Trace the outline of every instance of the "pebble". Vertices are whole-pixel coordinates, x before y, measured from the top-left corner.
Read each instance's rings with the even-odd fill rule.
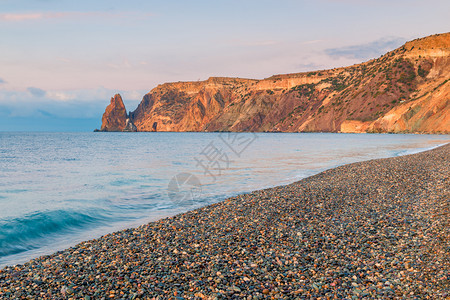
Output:
[[[228,299],[305,299],[413,298],[444,299],[450,294],[449,200],[450,144],[429,151],[407,156],[356,163],[335,168],[292,184],[254,192],[230,198],[225,201],[134,228],[112,233],[95,240],[83,242],[69,249],[47,256],[40,257],[21,265],[6,267],[0,270],[0,299]]]

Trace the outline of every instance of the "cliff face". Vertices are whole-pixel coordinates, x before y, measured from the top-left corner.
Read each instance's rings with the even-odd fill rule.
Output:
[[[450,133],[450,32],[415,40],[377,59],[349,67],[321,71],[273,76],[262,80],[231,78],[210,78],[205,81],[168,83],[160,85],[145,95],[138,107],[130,116],[139,131],[224,131],[341,132],[403,132]],[[118,119],[114,120],[115,114],[108,114],[108,124],[125,124],[126,116],[125,107]],[[105,125],[108,131],[111,125]]]
[[[127,113],[122,99],[120,95],[116,94],[115,96],[111,98],[110,103],[107,107],[104,114],[103,113],[101,131],[123,131],[127,124]]]

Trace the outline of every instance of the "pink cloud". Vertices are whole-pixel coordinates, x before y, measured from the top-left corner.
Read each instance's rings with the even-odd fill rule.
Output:
[[[41,19],[43,18],[43,14],[41,13],[22,13],[18,14],[10,13],[3,13],[1,14],[0,15],[0,20],[5,21],[19,21],[32,20]]]
[[[50,19],[58,19],[74,17],[107,17],[120,15],[118,13],[114,14],[115,13],[95,12],[48,12],[44,13],[36,12],[31,13],[0,13],[0,21],[11,22],[16,22],[37,20]],[[153,16],[150,14],[145,14],[141,17],[148,17]],[[121,16],[125,16],[129,13],[120,13]]]

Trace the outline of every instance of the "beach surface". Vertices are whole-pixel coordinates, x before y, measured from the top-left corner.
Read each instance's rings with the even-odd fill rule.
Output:
[[[0,298],[7,299],[167,299],[263,299],[404,298],[447,299],[450,295],[450,181],[450,143],[432,150],[407,156],[367,161],[338,167],[289,185],[272,188],[230,198],[225,201],[138,227],[110,234],[95,240],[87,241],[69,249],[35,259],[27,263],[0,270]]]

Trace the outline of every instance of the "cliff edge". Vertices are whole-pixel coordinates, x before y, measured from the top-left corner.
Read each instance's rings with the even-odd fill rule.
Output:
[[[138,131],[201,131],[340,132],[442,133],[450,133],[450,33],[445,33],[414,40],[376,59],[348,67],[301,73],[277,75],[261,80],[234,78],[212,77],[204,81],[166,83],[158,86],[145,95],[136,110],[128,116]],[[102,131],[122,131],[126,125],[127,114],[121,98],[117,94],[111,101],[103,116]]]

